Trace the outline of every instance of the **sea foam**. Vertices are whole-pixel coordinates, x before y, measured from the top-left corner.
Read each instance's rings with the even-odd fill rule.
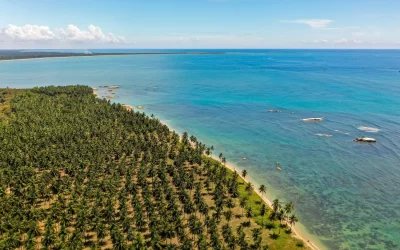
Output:
[[[318,133],[314,135],[316,135],[322,137],[331,137],[334,135],[328,134]]]
[[[369,127],[363,126],[361,126],[356,129],[358,129],[364,131],[364,132],[375,133],[379,132],[381,130],[378,128]]]

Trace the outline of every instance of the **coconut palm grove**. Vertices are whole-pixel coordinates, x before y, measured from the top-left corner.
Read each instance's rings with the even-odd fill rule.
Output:
[[[225,167],[226,158],[220,155],[221,162],[208,157],[217,152],[186,133],[180,136],[154,117],[147,116],[143,113],[127,110],[120,104],[97,98],[88,86],[68,86],[62,87],[51,86],[31,89],[0,89],[0,249],[253,249],[308,249],[304,242],[292,236],[291,228],[297,221],[292,202],[285,204],[275,199],[272,208],[266,205],[254,189],[264,195],[268,185],[257,187],[245,180],[247,170],[241,176]]]

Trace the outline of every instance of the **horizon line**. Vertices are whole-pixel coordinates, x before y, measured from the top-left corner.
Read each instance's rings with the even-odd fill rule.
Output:
[[[123,49],[130,50],[400,50],[400,48],[109,48],[105,47],[103,48],[0,48],[0,50],[37,50],[97,50],[101,49],[116,50],[125,50]]]

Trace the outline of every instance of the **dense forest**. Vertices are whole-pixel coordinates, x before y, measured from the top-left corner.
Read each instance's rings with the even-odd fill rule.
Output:
[[[51,86],[27,90],[0,89],[0,249],[307,249],[302,241],[292,236],[291,228],[297,221],[292,203],[285,204],[275,199],[272,208],[268,207],[254,191],[255,187],[263,194],[266,190],[266,186],[256,187],[245,180],[248,171],[234,172],[223,166],[226,160],[221,153],[219,162],[207,156],[215,153],[212,146],[208,147],[185,132],[181,137],[155,118],[139,112],[129,111],[119,104],[95,97],[88,86],[72,86],[60,87]]]

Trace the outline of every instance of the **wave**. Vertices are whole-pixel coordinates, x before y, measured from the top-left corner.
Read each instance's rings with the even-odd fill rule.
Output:
[[[331,137],[334,135],[330,134],[316,133],[318,134],[314,134],[321,137]]]
[[[345,132],[340,130],[333,130],[336,132],[341,133],[346,135],[350,135],[350,133],[349,132]]]
[[[361,131],[372,133],[376,133],[380,131],[382,129],[377,128],[362,126],[361,126],[356,129],[361,130],[363,130]]]

